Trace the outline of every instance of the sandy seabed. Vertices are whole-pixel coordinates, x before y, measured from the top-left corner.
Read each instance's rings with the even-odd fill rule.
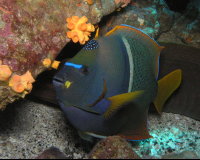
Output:
[[[92,149],[99,139],[95,139],[94,142],[87,142],[79,138],[76,130],[72,127],[62,111],[57,106],[39,101],[35,101],[24,99],[19,100],[7,106],[6,110],[0,113],[0,158],[35,158],[45,150],[52,146],[59,148],[68,158],[87,158],[89,153]],[[168,113],[164,113],[160,116],[157,114],[149,113],[148,119],[149,132],[154,137],[148,140],[141,141],[129,142],[134,150],[141,156],[151,156],[159,158],[164,157],[162,156],[179,153],[185,150],[190,150],[195,152],[200,157],[200,122],[188,117],[176,114]]]

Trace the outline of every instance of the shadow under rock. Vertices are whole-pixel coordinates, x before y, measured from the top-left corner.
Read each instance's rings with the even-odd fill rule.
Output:
[[[20,115],[19,116],[19,112],[18,109],[23,107],[23,106],[19,104],[24,101],[22,98],[21,100],[13,102],[12,104],[8,104],[5,110],[4,111],[0,111],[0,131],[1,137],[5,132],[7,133],[12,130],[13,130],[13,129],[16,124],[16,122]]]

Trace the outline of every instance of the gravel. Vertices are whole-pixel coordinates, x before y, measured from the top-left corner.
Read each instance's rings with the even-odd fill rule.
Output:
[[[72,127],[59,107],[51,104],[38,102],[25,99],[22,99],[7,106],[6,111],[0,112],[0,158],[35,158],[45,150],[52,146],[59,148],[68,158],[78,159],[81,158],[87,158],[88,154],[99,140],[95,138],[94,142],[87,142],[79,138],[76,130]],[[153,113],[149,113],[148,120],[149,131],[153,138],[146,140],[129,142],[140,157],[151,156],[159,158],[165,155],[169,155],[179,153],[185,150],[194,151],[200,157],[198,153],[200,150],[200,122],[185,116],[169,113],[162,113],[161,116]]]

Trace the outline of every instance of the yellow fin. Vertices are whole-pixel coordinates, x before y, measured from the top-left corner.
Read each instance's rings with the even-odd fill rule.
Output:
[[[174,91],[175,90],[178,88],[181,82],[181,79],[182,75],[181,77],[182,72],[179,68],[178,70],[176,70],[172,72],[160,80],[158,82],[158,91],[156,99],[154,101],[155,106],[159,114],[161,114],[161,111],[164,103],[168,98]]]
[[[127,93],[117,95],[106,99],[109,100],[111,104],[110,105],[106,111],[103,115],[103,116],[106,120],[108,118],[115,113],[125,105],[137,99],[144,91],[137,91],[133,92]]]
[[[99,26],[96,31],[95,38],[98,38],[99,34]]]
[[[119,28],[120,28],[120,26],[116,26],[116,27],[108,32],[107,32],[105,36],[107,36],[111,34],[116,30]]]

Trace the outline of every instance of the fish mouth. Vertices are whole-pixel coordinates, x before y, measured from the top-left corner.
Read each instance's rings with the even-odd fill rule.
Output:
[[[53,79],[53,81],[57,82],[55,83],[60,83],[64,84],[63,80],[61,78],[57,77],[54,76]]]
[[[94,106],[104,98],[106,91],[107,90],[104,77],[103,78],[103,89],[102,93],[96,101],[87,107],[93,107]]]
[[[59,77],[55,76],[53,78],[53,84],[57,85],[60,86],[58,85],[63,85],[64,83],[63,79]]]
[[[82,110],[88,112],[95,114],[100,114],[100,112],[96,110],[91,108],[92,107],[94,106],[104,98],[106,91],[107,90],[104,77],[103,78],[103,88],[102,93],[99,97],[95,102],[88,106],[83,106],[83,107],[72,105],[66,105],[69,106],[74,107]],[[53,81],[54,85],[59,86],[64,84],[64,83],[62,79],[63,78],[55,77],[54,76]],[[59,96],[58,101],[60,101],[64,104],[68,104],[65,100],[60,97]]]

